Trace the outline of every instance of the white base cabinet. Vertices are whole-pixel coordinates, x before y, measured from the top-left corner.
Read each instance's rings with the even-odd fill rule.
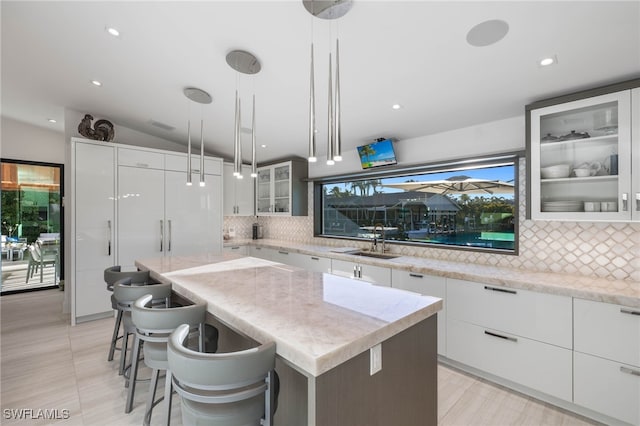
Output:
[[[446,314],[447,310],[446,285],[446,278],[444,277],[426,275],[419,273],[395,269],[391,271],[392,277],[391,281],[393,287],[443,299],[443,309],[437,313],[438,350],[438,354],[446,356]]]
[[[547,394],[566,401],[572,401],[572,351],[567,349],[510,334],[502,331],[476,325],[454,319],[449,319],[447,325],[447,357],[459,362],[524,386]]]
[[[227,245],[223,247],[223,252],[228,253],[232,253],[245,256],[249,255],[249,251],[247,246],[241,245]]]
[[[345,277],[358,279],[378,285],[391,287],[391,269],[389,268],[347,261],[332,259],[332,274]]]
[[[602,413],[621,421],[636,425],[640,425],[640,309],[575,298],[574,303],[574,402],[579,405]]]
[[[447,302],[447,343],[446,356],[451,359],[540,392],[568,401],[572,401],[572,301],[570,297],[553,295],[447,278],[446,298]]]

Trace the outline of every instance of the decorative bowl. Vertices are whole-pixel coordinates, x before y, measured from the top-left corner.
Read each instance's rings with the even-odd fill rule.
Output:
[[[588,168],[575,168],[573,171],[576,177],[587,177],[591,175],[591,170]]]
[[[570,164],[559,164],[554,166],[542,167],[541,170],[541,177],[544,179],[560,178],[564,178],[569,177],[571,170]]]

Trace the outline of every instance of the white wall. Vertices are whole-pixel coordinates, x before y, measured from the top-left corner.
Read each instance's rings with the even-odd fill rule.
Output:
[[[32,161],[63,164],[65,161],[65,138],[64,133],[32,125],[2,116],[1,121],[1,130],[0,157],[7,159]]]
[[[486,123],[432,135],[397,141],[394,145],[399,167],[426,164],[442,161],[511,152],[525,149],[525,116],[521,115],[507,119]],[[351,149],[342,153],[343,161],[327,167],[323,158],[319,158],[318,162],[309,166],[309,177],[313,178],[362,172],[360,161],[356,149]]]

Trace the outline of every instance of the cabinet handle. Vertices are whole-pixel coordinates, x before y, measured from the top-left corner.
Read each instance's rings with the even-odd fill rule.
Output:
[[[411,277],[418,278],[423,278],[423,275],[421,274],[409,273],[410,278]]]
[[[484,334],[502,339],[507,340],[514,342],[517,342],[517,338],[516,338],[495,333],[486,330],[485,329]]]
[[[108,220],[108,256],[111,256],[111,252],[112,234],[112,229],[111,220]]]
[[[628,211],[628,193],[622,193],[622,210],[624,211]]]
[[[634,310],[625,308],[621,308],[620,311],[622,313],[633,315],[640,316],[640,311],[636,311]]]
[[[629,374],[640,377],[640,371],[632,369],[627,367],[621,366],[620,369],[621,372]]]
[[[172,221],[170,220],[168,220],[168,252],[171,252],[172,240]]]
[[[163,220],[160,220],[160,252],[164,251],[163,250],[164,229],[164,227]]]
[[[150,166],[146,163],[141,163],[140,162],[136,163],[137,168],[138,167],[142,167],[147,168]]]
[[[640,212],[640,192],[639,192],[635,194],[636,206],[636,211],[639,212]]]
[[[362,267],[360,266],[358,266],[358,278],[362,278]]]
[[[517,294],[517,291],[508,289],[494,287],[488,286],[484,286],[484,289],[487,290],[495,291],[500,292],[511,294]]]
[[[357,265],[354,265],[353,269],[354,269],[353,275],[355,279],[356,278],[358,277],[357,270]]]
[[[277,252],[284,255],[288,255],[289,253],[285,251],[279,251]]]
[[[311,260],[316,260],[316,261],[320,259],[317,257],[311,256]]]

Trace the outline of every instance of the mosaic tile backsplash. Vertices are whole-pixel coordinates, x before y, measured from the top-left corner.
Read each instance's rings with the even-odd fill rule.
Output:
[[[525,159],[520,160],[519,224],[519,256],[471,251],[389,244],[390,252],[405,255],[496,266],[517,268],[532,271],[566,273],[623,280],[640,281],[640,223],[547,222],[526,220],[526,176]],[[367,247],[369,243],[346,240],[313,237],[312,183],[309,183],[309,217],[258,217],[258,222],[263,225],[265,238],[309,244],[337,246],[356,246]],[[235,230],[235,238],[251,238],[252,223],[256,222],[256,217],[224,217],[225,230],[231,229]]]

